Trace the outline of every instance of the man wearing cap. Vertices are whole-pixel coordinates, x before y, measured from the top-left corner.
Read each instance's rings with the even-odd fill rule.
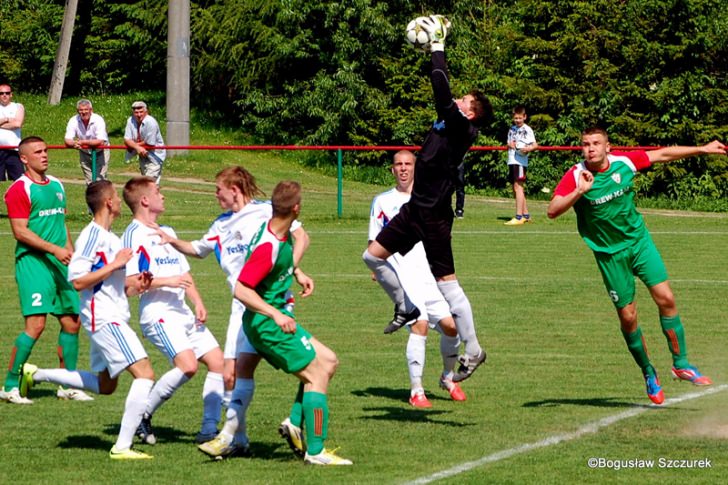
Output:
[[[24,119],[25,112],[22,104],[18,103],[12,102],[12,90],[10,86],[6,84],[0,84],[0,146],[17,146],[21,139],[21,129]],[[0,181],[9,180],[15,180],[24,174],[24,168],[21,162],[16,148],[10,149],[0,149]]]
[[[138,156],[141,175],[153,177],[158,185],[161,178],[162,166],[166,157],[166,150],[154,147],[165,146],[158,123],[148,112],[146,103],[142,101],[135,101],[132,105],[132,116],[128,119],[125,130],[124,141],[127,148],[126,161]]]
[[[106,180],[110,155],[110,150],[101,148],[110,145],[104,119],[100,115],[93,113],[92,102],[87,99],[82,99],[77,102],[77,114],[69,119],[64,137],[66,147],[78,149],[80,163],[87,185],[96,180]],[[97,150],[96,163],[96,174],[93,173],[92,150]]]

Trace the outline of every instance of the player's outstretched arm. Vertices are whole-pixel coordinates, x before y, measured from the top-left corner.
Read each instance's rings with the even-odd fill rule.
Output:
[[[201,259],[203,257],[196,252],[194,247],[191,242],[178,239],[173,237],[169,234],[159,228],[154,229],[156,233],[160,238],[160,244],[171,244],[175,249],[184,254],[188,256],[196,257]]]
[[[694,156],[705,155],[724,155],[728,154],[727,150],[725,145],[719,141],[715,140],[705,145],[699,146],[675,146],[662,148],[646,152],[648,157],[652,163],[664,163]]]

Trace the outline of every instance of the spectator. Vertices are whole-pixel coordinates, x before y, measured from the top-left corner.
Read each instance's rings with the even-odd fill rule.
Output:
[[[513,125],[508,132],[508,182],[513,185],[513,195],[516,200],[516,216],[504,224],[508,226],[519,226],[531,221],[531,216],[528,212],[528,206],[526,202],[526,191],[524,187],[526,180],[526,172],[528,168],[528,154],[539,147],[531,127],[526,124],[526,107],[518,104],[513,110]]]
[[[106,180],[110,155],[110,149],[100,150],[100,147],[109,146],[109,140],[104,119],[99,115],[94,113],[91,101],[87,99],[82,99],[77,102],[77,114],[69,119],[64,137],[66,147],[79,149],[79,160],[87,185],[96,180]],[[93,171],[93,153],[96,149],[96,172]]]
[[[159,186],[163,164],[166,157],[166,150],[154,148],[158,146],[164,146],[164,141],[157,121],[148,112],[146,103],[142,101],[135,101],[132,105],[132,115],[127,122],[124,137],[124,142],[127,147],[126,159],[129,160],[138,155],[141,175],[153,178]]]
[[[0,84],[0,146],[17,146],[21,139],[21,128],[23,124],[25,113],[23,105],[18,103],[12,102],[12,88],[7,84]],[[0,149],[0,181],[9,180],[16,180],[24,173],[24,169],[19,157],[17,148],[12,149]]]

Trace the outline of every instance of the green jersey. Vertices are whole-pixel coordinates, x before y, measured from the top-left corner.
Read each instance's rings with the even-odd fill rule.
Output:
[[[44,240],[61,247],[65,247],[67,243],[67,231],[65,218],[66,210],[66,194],[62,184],[56,177],[46,176],[45,183],[37,183],[24,174],[12,184],[7,191],[4,198],[10,219],[27,219],[29,229]],[[29,252],[34,252],[36,250],[18,241],[16,248],[15,255],[17,259]]]
[[[238,280],[246,286],[255,290],[265,302],[282,311],[286,304],[288,290],[292,283],[294,265],[293,260],[293,249],[290,233],[284,239],[279,239],[268,229],[269,221],[265,221],[251,241],[250,248],[245,264],[239,275]]]
[[[592,172],[594,179],[593,187],[581,197],[573,206],[577,216],[577,225],[579,233],[586,243],[593,251],[613,254],[631,246],[648,233],[642,216],[636,209],[634,203],[633,180],[635,175],[639,170],[649,167],[651,163],[645,151],[637,151],[627,153],[616,153],[607,155],[609,164],[605,170],[598,172]],[[555,190],[555,195],[565,196],[574,191],[582,171],[587,170],[586,164],[582,162],[572,167],[564,176]]]

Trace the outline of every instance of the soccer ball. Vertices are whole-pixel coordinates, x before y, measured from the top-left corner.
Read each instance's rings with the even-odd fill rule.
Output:
[[[429,49],[430,45],[430,40],[429,33],[423,29],[416,19],[408,24],[406,28],[406,39],[413,48],[425,51]]]
[[[524,142],[519,140],[520,141],[516,141],[515,146],[516,151],[521,154],[523,153],[521,150],[529,145]]]

